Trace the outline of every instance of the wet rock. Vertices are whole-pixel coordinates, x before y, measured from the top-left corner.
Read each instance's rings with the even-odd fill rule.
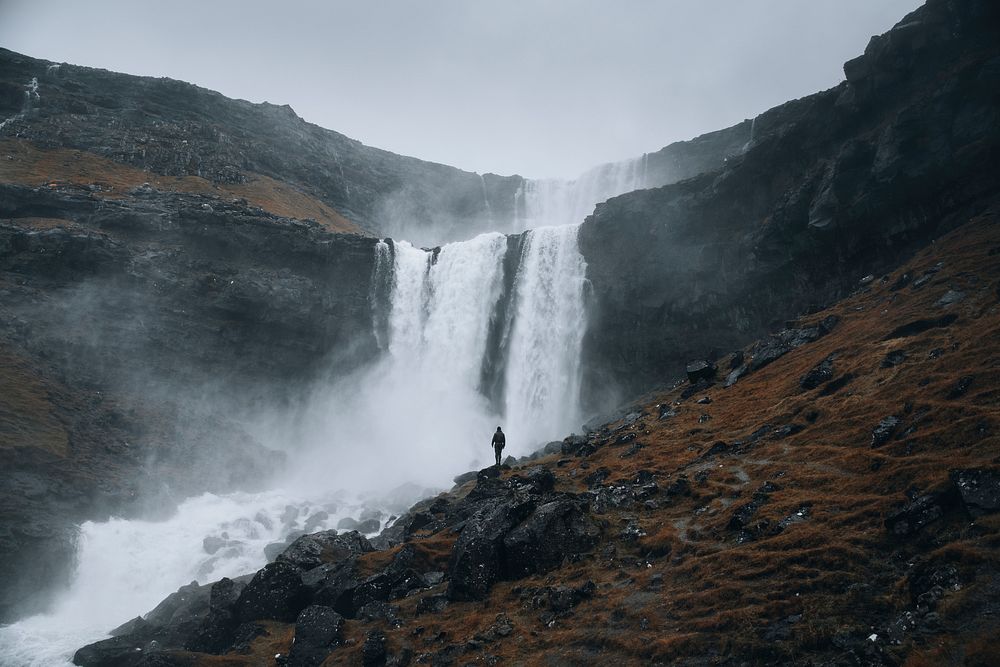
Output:
[[[801,377],[799,382],[800,386],[803,390],[811,390],[827,382],[833,378],[834,373],[833,360],[835,355],[830,355]]]
[[[728,445],[722,441],[717,441],[710,448],[699,457],[702,460],[726,453],[728,449]]]
[[[617,445],[626,444],[635,440],[638,434],[633,431],[633,432],[624,433],[616,437],[614,444]]]
[[[294,621],[307,602],[307,590],[303,583],[301,569],[288,562],[277,561],[267,565],[256,573],[253,578],[240,594],[235,606],[235,617],[242,622],[261,620]]]
[[[148,650],[155,640],[145,640],[129,635],[118,636],[90,644],[77,650],[73,658],[73,663],[81,667],[137,667],[150,651]]]
[[[886,528],[890,534],[896,537],[906,537],[914,534],[927,525],[939,519],[957,503],[957,494],[953,488],[943,491],[919,496],[899,510],[889,515],[885,521]]]
[[[588,515],[586,505],[578,499],[565,498],[541,505],[521,524],[504,537],[503,543],[506,559],[506,575],[514,579],[549,571],[559,566],[565,558],[588,551],[596,543],[600,531]]]
[[[452,600],[477,600],[485,597],[494,583],[505,575],[503,556],[503,541],[506,534],[532,512],[536,502],[527,498],[511,498],[502,500],[488,501],[468,519],[453,548],[448,570],[449,577],[448,598]]]
[[[186,649],[210,653],[223,653],[232,643],[235,631],[239,623],[234,612],[236,603],[242,591],[252,577],[248,575],[234,580],[227,578],[223,578],[211,586],[209,613],[199,629],[189,641],[185,642]]]
[[[687,475],[682,473],[665,488],[664,492],[668,497],[683,496],[691,495],[690,483],[687,477]]]
[[[368,632],[362,648],[362,663],[363,667],[380,667],[386,664],[387,656],[386,635],[380,630],[375,629]]]
[[[302,576],[302,580],[312,604],[317,604],[331,607],[344,617],[352,617],[357,608],[354,602],[354,592],[361,583],[361,579],[357,576],[356,560],[352,558],[335,564],[324,564],[306,572]]]
[[[717,369],[716,365],[710,361],[702,360],[696,360],[688,363],[686,367],[686,372],[689,383],[693,385],[703,380],[708,381],[714,379]]]
[[[329,607],[317,605],[310,605],[301,611],[295,621],[295,629],[294,642],[288,656],[287,667],[318,667],[339,644],[344,620],[342,616]]]
[[[419,600],[416,606],[416,614],[419,615],[430,613],[440,613],[448,606],[449,602],[448,596],[443,594],[425,596]]]
[[[894,415],[883,418],[873,430],[870,444],[871,448],[876,448],[885,444],[892,436],[902,421]]]
[[[963,504],[972,516],[976,517],[1000,510],[1000,473],[994,470],[978,469],[958,469],[950,472],[950,478],[957,489]]]
[[[744,364],[734,369],[728,374],[724,384],[725,387],[730,387],[736,383],[742,377],[748,372],[750,368],[748,364]]]
[[[967,376],[962,376],[948,392],[945,398],[952,400],[956,399],[964,395],[972,385],[975,377],[971,375],[965,375]]]
[[[602,467],[584,477],[583,481],[591,488],[601,485],[607,479],[610,474],[610,470],[606,467]]]
[[[209,615],[212,586],[206,585],[202,586],[193,581],[190,585],[180,587],[177,591],[166,598],[144,617],[148,624],[156,628],[156,640],[171,646],[182,646],[188,638],[195,635]]]
[[[708,396],[706,396],[701,398],[696,401],[697,404],[703,405],[712,404],[712,399]]]
[[[356,618],[363,621],[383,621],[392,627],[400,627],[404,624],[403,620],[399,617],[399,608],[384,601],[380,600],[374,600],[366,603],[359,608],[356,614]]]
[[[299,537],[283,552],[276,558],[277,562],[289,563],[303,570],[308,570],[316,567],[326,562],[335,562],[375,550],[370,542],[362,535],[355,531],[340,534],[335,530],[328,530]]]
[[[750,370],[756,371],[771,363],[796,348],[819,339],[829,330],[824,327],[817,326],[797,329],[786,329],[756,344],[753,349],[750,364]],[[830,330],[837,323],[831,320]]]
[[[949,314],[937,318],[919,319],[897,327],[884,337],[884,340],[890,340],[898,338],[910,337],[935,328],[944,328],[949,326],[957,320],[958,316],[954,314]]]

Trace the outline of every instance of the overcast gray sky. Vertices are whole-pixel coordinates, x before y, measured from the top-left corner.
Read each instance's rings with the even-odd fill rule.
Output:
[[[0,0],[0,45],[36,57],[138,74],[178,78],[243,99],[291,105],[303,118],[378,147],[471,170],[532,176],[573,176],[589,166],[634,155],[733,124],[784,101],[830,87],[842,80],[842,62],[861,53],[871,35],[883,32],[919,4],[919,0],[547,0],[301,1],[266,2],[226,0]]]

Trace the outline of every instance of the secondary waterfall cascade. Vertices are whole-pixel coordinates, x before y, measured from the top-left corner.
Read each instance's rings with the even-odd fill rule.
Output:
[[[648,186],[647,168],[648,154],[619,162],[604,164],[584,172],[577,179],[569,181],[556,179],[525,180],[515,194],[513,231],[518,232],[544,225],[557,225],[579,224],[592,212],[596,204],[618,195]]]

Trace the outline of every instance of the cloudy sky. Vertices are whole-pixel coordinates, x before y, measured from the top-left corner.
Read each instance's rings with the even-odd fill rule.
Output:
[[[0,0],[0,46],[41,58],[138,74],[183,79],[237,98],[291,105],[303,118],[382,148],[477,171],[533,176],[571,176],[594,164],[628,157],[738,122],[784,101],[835,85],[842,79],[842,62],[862,52],[871,35],[883,32],[921,3],[917,0],[431,0],[280,1]]]

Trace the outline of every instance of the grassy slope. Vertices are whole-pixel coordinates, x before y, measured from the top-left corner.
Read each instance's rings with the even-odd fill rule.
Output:
[[[810,664],[809,659],[841,654],[837,639],[882,633],[882,649],[890,660],[906,665],[991,664],[1000,626],[995,610],[1000,566],[1000,515],[972,519],[957,509],[908,538],[892,538],[884,519],[914,496],[944,487],[952,467],[1000,468],[1000,212],[993,209],[931,245],[893,274],[878,278],[833,308],[800,321],[806,325],[834,313],[842,320],[831,334],[788,354],[727,389],[719,385],[681,401],[683,386],[648,399],[641,420],[606,437],[597,452],[586,458],[541,460],[556,472],[560,490],[584,491],[584,477],[603,467],[611,472],[606,483],[631,480],[642,469],[655,474],[661,490],[684,474],[691,483],[691,495],[656,496],[654,504],[603,513],[604,539],[591,555],[547,575],[497,585],[485,603],[452,603],[442,613],[415,615],[419,598],[442,592],[436,589],[397,602],[404,626],[385,629],[391,656],[407,645],[418,658],[454,644],[464,647],[455,664],[575,665],[580,664]],[[949,587],[935,610],[941,615],[940,631],[904,632],[898,645],[886,644],[883,629],[915,607],[910,587],[921,572],[954,567],[959,582]],[[293,627],[269,622],[252,655],[213,657],[186,654],[192,664],[273,664],[274,654],[288,652]],[[536,588],[557,585],[579,586],[591,579],[598,592],[567,615],[548,616]],[[765,481],[776,486],[750,522],[762,536],[741,544],[729,522]],[[798,379],[834,352],[834,378],[853,374],[854,380],[823,397],[824,387],[803,391]],[[456,534],[449,530],[413,538],[431,569],[444,569]],[[365,633],[376,624],[347,621],[344,644],[324,664],[360,664]],[[900,324],[949,313],[959,316],[953,324],[908,337],[886,338]],[[872,447],[872,429],[889,414],[902,418],[895,436],[881,447]],[[915,279],[942,263],[921,287],[892,288],[904,273]],[[502,640],[485,634],[503,613],[514,631]],[[615,445],[615,439],[633,430],[643,449],[622,459],[631,444]],[[961,376],[974,377],[967,393],[954,399],[947,396]],[[768,528],[804,509],[807,517],[776,533]],[[936,303],[951,289],[965,292],[965,299],[948,307]],[[892,351],[905,351],[903,363],[883,369],[882,360]],[[391,552],[366,555],[372,572],[389,560]],[[792,423],[803,427],[799,433],[777,438],[773,429]],[[766,425],[766,434],[754,443],[732,447]],[[675,407],[677,416],[658,420],[660,404]],[[703,456],[717,442],[728,443],[728,453]],[[633,540],[622,535],[630,522],[645,534]]]
[[[362,233],[356,226],[327,205],[289,185],[260,174],[247,174],[248,182],[241,184],[218,184],[197,176],[165,176],[146,171],[83,151],[61,148],[43,149],[23,139],[0,139],[0,182],[14,183],[36,187],[65,185],[94,186],[95,196],[106,198],[123,198],[131,190],[146,183],[162,191],[205,195],[225,199],[241,198],[275,215],[292,218],[315,220],[331,232]]]

